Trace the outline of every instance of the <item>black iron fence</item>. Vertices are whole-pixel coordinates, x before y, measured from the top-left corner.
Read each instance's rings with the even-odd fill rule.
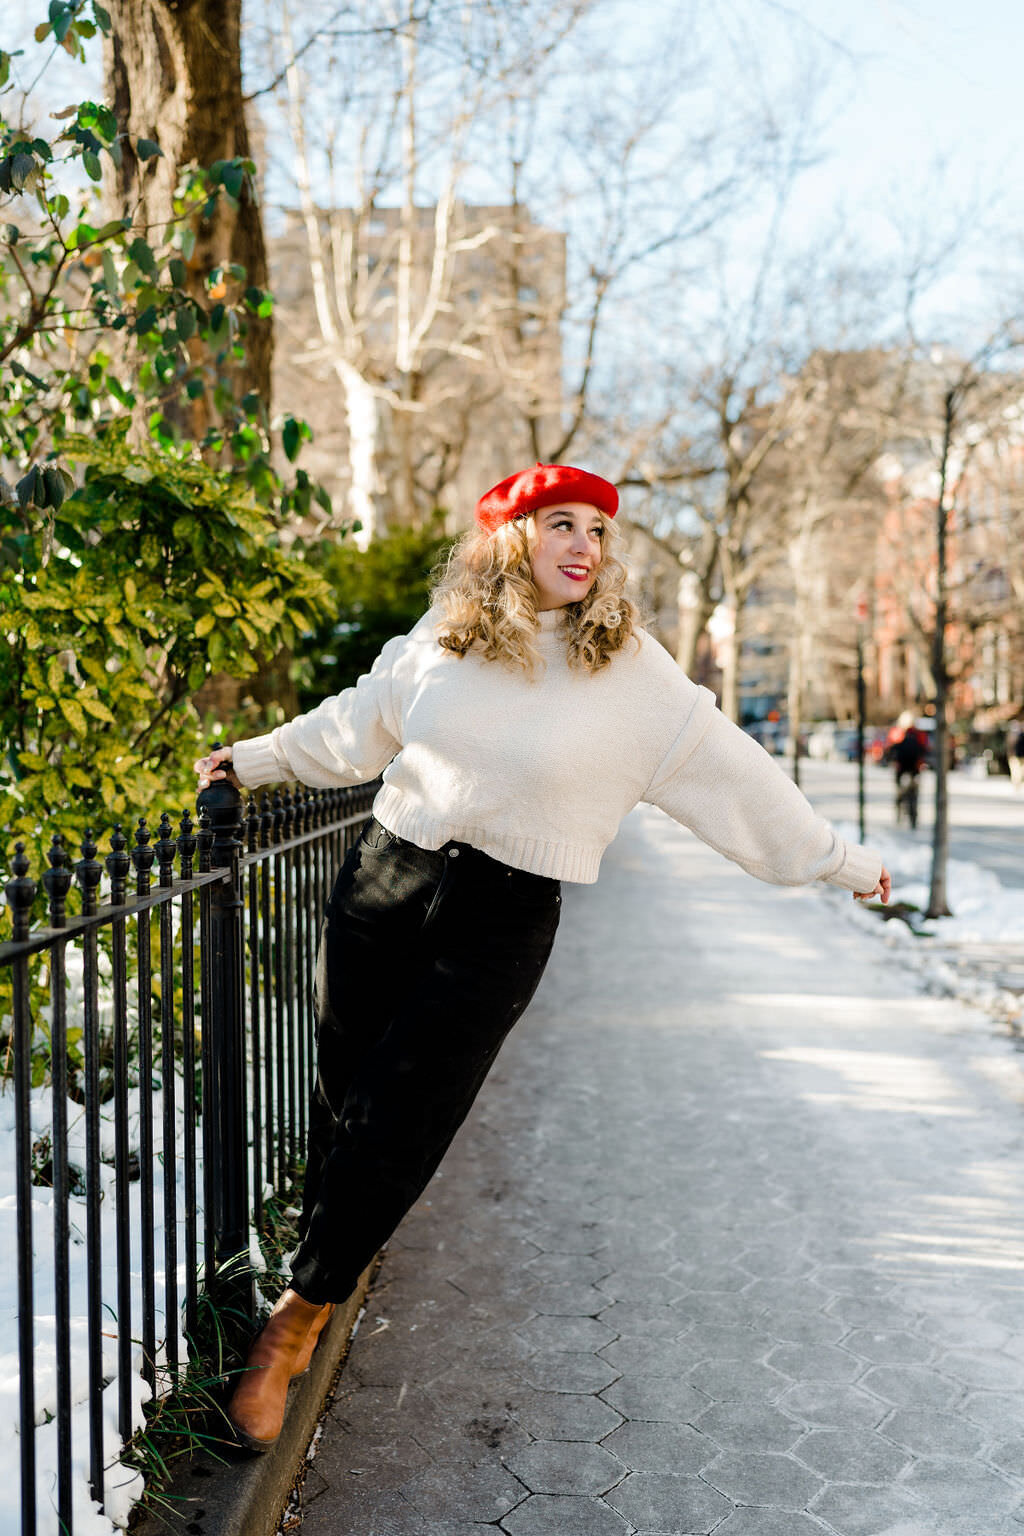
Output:
[[[176,832],[165,814],[155,842],[141,818],[131,846],[118,826],[104,857],[88,832],[76,863],[56,833],[41,881],[46,900],[45,926],[33,926],[39,892],[20,844],[6,892],[14,923],[12,941],[0,945],[0,974],[10,969],[7,1110],[12,1096],[16,1144],[17,1292],[22,1536],[75,1531],[75,1512],[92,1499],[122,1519],[137,1490],[118,1458],[141,1423],[141,1401],[167,1390],[187,1361],[202,1293],[211,1292],[254,1315],[252,1244],[270,1194],[286,1189],[304,1153],[308,1091],[313,1070],[312,998],[321,916],[333,879],[372,802],[376,785],[346,790],[279,792],[247,803],[224,781],[201,793],[198,829],[186,811]],[[80,893],[80,913],[66,910],[73,881]]]

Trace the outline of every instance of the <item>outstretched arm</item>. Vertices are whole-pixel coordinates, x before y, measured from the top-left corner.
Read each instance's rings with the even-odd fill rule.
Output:
[[[887,901],[892,881],[879,856],[869,849],[845,842],[811,805],[769,754],[715,708],[705,712],[706,723],[698,738],[688,723],[666,755],[643,797],[663,809],[713,847],[758,878],[772,883],[797,885],[818,880],[839,885],[864,899],[877,895]]]

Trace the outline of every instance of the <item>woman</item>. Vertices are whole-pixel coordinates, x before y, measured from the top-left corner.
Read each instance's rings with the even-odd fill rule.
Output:
[[[550,952],[559,917],[559,881],[594,882],[601,856],[626,812],[641,800],[655,803],[757,877],[785,885],[820,880],[887,901],[891,879],[875,854],[843,842],[760,747],[716,710],[713,694],[694,685],[641,627],[624,591],[625,571],[610,549],[618,497],[611,483],[578,468],[537,464],[490,489],[476,506],[476,528],[456,547],[429,611],[408,635],[391,640],[358,684],[269,734],[216,750],[196,764],[201,786],[227,776],[242,788],[292,778],[312,787],[359,783],[385,772],[370,821],[339,874],[327,908],[317,974],[318,1078],[313,1096],[301,1239],[289,1284],[251,1353],[227,1411],[241,1440],[253,1449],[266,1449],[280,1433],[289,1381],[307,1364],[319,1330],[426,1185],[466,1114],[505,1036],[532,998]]]

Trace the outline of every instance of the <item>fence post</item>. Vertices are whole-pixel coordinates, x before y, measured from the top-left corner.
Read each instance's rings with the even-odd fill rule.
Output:
[[[216,781],[198,795],[199,810],[207,816],[213,837],[210,853],[211,868],[225,870],[228,878],[209,886],[208,952],[202,957],[207,1005],[203,1017],[202,1050],[204,1080],[203,1153],[207,1230],[214,1250],[206,1253],[206,1286],[220,1305],[229,1305],[254,1318],[253,1276],[249,1260],[249,1161],[247,1120],[244,961],[244,906],[239,862],[241,851],[242,797],[228,781]]]

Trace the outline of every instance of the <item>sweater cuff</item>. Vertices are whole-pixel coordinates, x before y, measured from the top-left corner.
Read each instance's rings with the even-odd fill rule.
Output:
[[[293,781],[295,777],[291,770],[281,764],[273,748],[273,732],[232,744],[232,764],[236,777],[245,788],[253,788],[264,784]]]
[[[836,872],[826,878],[826,883],[835,884],[850,891],[863,894],[873,891],[879,883],[882,867],[882,858],[872,850],[861,845],[846,843],[844,861]]]

